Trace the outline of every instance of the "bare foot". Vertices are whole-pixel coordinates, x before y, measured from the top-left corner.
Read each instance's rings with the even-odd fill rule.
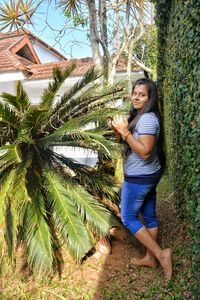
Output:
[[[162,266],[167,280],[171,280],[172,276],[172,249],[168,248],[164,250],[163,250],[159,259],[159,261],[161,265]]]
[[[146,256],[140,259],[134,258],[131,259],[131,264],[137,266],[143,266],[152,267],[156,267],[157,265],[156,259],[152,257],[153,258],[147,257]]]
[[[111,252],[111,245],[109,240],[105,238],[103,238],[96,244],[95,248],[97,252],[99,252],[104,255],[109,255]]]

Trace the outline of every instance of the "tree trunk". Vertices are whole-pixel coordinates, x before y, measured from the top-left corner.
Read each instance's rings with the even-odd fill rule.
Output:
[[[86,0],[87,4],[89,13],[89,21],[90,27],[89,25],[90,33],[90,38],[91,46],[93,61],[94,65],[99,69],[102,70],[102,61],[99,46],[98,36],[97,29],[97,19],[95,1],[93,0]]]
[[[107,9],[106,4],[106,0],[99,0],[99,15],[100,25],[101,39],[107,49],[108,47],[108,43],[107,26],[107,15],[106,13]],[[107,83],[108,79],[108,58],[107,53],[103,47],[103,53],[104,51],[103,57],[103,61],[104,79],[104,83]]]

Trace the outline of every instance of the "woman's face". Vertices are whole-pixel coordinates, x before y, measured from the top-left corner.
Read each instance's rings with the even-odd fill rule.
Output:
[[[140,110],[144,107],[146,103],[149,99],[148,98],[148,90],[146,85],[140,84],[142,85],[136,85],[134,89],[132,97],[132,101],[134,109],[139,110]]]

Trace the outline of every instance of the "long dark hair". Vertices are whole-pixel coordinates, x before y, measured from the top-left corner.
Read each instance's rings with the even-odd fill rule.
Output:
[[[128,124],[129,122],[129,130],[132,132],[137,122],[141,116],[145,113],[154,112],[158,118],[160,126],[160,133],[157,142],[157,153],[159,161],[163,170],[164,168],[165,170],[166,160],[164,148],[164,138],[163,127],[162,116],[159,105],[158,98],[158,92],[156,84],[151,79],[147,78],[141,78],[136,81],[133,86],[132,91],[132,95],[134,91],[134,90],[137,85],[146,85],[148,93],[148,100],[145,104],[143,108],[138,112],[136,109],[132,108],[129,113]]]

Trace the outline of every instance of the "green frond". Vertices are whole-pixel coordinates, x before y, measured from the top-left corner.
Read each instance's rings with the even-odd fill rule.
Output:
[[[31,202],[26,204],[26,209],[24,217],[23,230],[23,239],[26,243],[27,251],[27,260],[32,269],[34,273],[39,275],[44,273],[48,274],[51,270],[53,261],[51,240],[51,236],[49,228],[46,221],[47,216],[46,215],[44,199],[39,189],[33,191],[29,190],[31,193]]]
[[[21,81],[19,81],[17,82],[16,91],[16,100],[19,104],[19,110],[22,112],[26,111],[29,107],[31,103],[30,102],[28,95],[24,89]]]
[[[26,174],[27,170],[25,166],[20,166],[15,170],[15,174],[12,178],[12,181],[10,185],[9,189],[7,193],[7,197],[5,215],[5,237],[7,242],[8,252],[9,257],[12,262],[14,255],[14,251],[16,246],[17,240],[18,228],[23,225],[23,221],[26,205],[31,200],[28,194],[26,186]]]
[[[116,184],[114,177],[107,173],[103,171],[94,169],[95,168],[85,168],[84,166],[80,167],[76,167],[76,164],[73,169],[73,170],[76,175],[75,180],[82,186],[84,186],[86,190],[93,194],[97,194],[102,198],[106,198],[110,200],[115,203],[119,203],[119,188]]]
[[[75,64],[71,64],[70,66],[63,71],[62,70],[58,68],[54,68],[53,73],[53,82],[51,83],[49,83],[48,87],[45,89],[41,98],[40,108],[44,110],[48,110],[52,109],[52,107],[54,99],[55,96],[60,87],[63,83],[72,73],[76,67],[76,65]]]
[[[62,141],[65,145],[72,146],[76,146],[80,147],[83,145],[84,150],[85,148],[93,150],[103,154],[112,158],[113,159],[117,158],[120,150],[121,146],[115,142],[104,137],[103,134],[104,132],[87,131],[81,131],[77,130],[70,133],[65,138],[64,136],[60,134],[54,133],[43,139],[39,140],[39,145],[45,149],[51,146],[55,146],[57,142],[58,145],[62,145]]]
[[[14,145],[7,145],[0,147],[0,171],[2,171],[8,167],[13,164],[20,163],[21,161],[21,154],[20,150],[17,146],[13,144]]]
[[[12,201],[14,210],[17,212],[17,226],[22,226],[26,203],[30,202],[31,200],[28,193],[27,186],[27,177],[26,179],[27,172],[31,165],[32,160],[28,159],[25,163],[21,163],[18,167],[17,165],[15,175],[12,179],[12,184],[10,188],[10,197],[12,197]]]
[[[1,175],[0,178],[0,225],[3,220],[5,210],[5,206],[7,195],[10,189],[11,184],[12,184],[13,179],[14,175],[15,177],[16,171],[15,169],[12,169],[3,174],[2,172],[0,175]],[[0,226],[1,228],[1,224]]]
[[[57,114],[57,116],[59,112],[63,110],[63,108],[70,100],[73,97],[84,88],[89,84],[92,83],[102,75],[94,68],[96,67],[92,67],[86,72],[82,79],[81,79],[76,83],[73,86],[70,90],[63,94],[62,98],[61,96],[61,101],[57,104],[53,110],[53,114]]]
[[[68,101],[66,103],[58,113],[52,116],[49,123],[48,128],[52,132],[52,128],[57,127],[58,127],[63,123],[64,123],[70,119],[73,119],[79,116],[82,116],[97,110],[99,110],[99,111],[105,107],[109,110],[114,109],[113,105],[114,101],[119,99],[123,97],[124,90],[120,86],[120,89],[116,91],[116,87],[112,87],[108,89],[107,88],[106,92],[98,92],[93,90],[93,94],[89,93],[84,93],[79,96]],[[117,111],[116,107],[114,111]]]
[[[109,234],[109,231],[111,227],[115,226],[119,226],[119,223],[109,210],[107,210],[105,206],[104,206],[94,197],[82,187],[80,185],[76,184],[73,183],[66,180],[66,187],[70,196],[71,201],[76,205],[78,210],[81,215],[90,226],[91,230],[95,232],[97,234],[101,236],[105,236]]]
[[[55,188],[55,192],[59,190],[61,195],[65,195],[69,206],[77,207],[78,212],[84,221],[89,225],[91,230],[98,234],[102,236],[109,234],[109,229],[113,226],[119,225],[118,221],[115,218],[99,201],[90,194],[82,187],[68,177],[64,180],[56,175],[52,172],[46,171],[45,175],[47,179],[50,193],[53,193],[52,186],[56,187]],[[60,209],[62,210],[62,206]]]
[[[8,171],[1,176],[0,181],[0,233],[4,234],[6,241],[7,246],[8,254],[11,259],[13,258],[13,254],[16,238],[17,231],[16,228],[15,224],[16,224],[12,214],[11,207],[11,198],[9,197],[13,180],[16,174],[16,169],[11,169],[13,170]],[[1,243],[5,243],[2,240],[1,238]]]
[[[56,226],[58,228],[59,234],[64,240],[67,244],[70,252],[72,256],[79,260],[83,258],[88,251],[92,248],[93,244],[92,238],[84,225],[83,221],[76,208],[69,198],[69,193],[65,188],[60,178],[53,172],[46,170],[44,175],[45,177],[45,188],[48,192],[49,200],[51,203],[53,215],[53,219]]]
[[[2,123],[6,125],[8,125],[15,129],[17,128],[17,124],[19,123],[19,119],[14,111],[7,104],[0,102],[0,123]]]
[[[114,159],[118,157],[119,151],[121,146],[113,141],[109,140],[103,136],[103,133],[105,132],[97,132],[90,130],[92,131],[87,130],[89,131],[74,132],[73,135],[75,140],[77,135],[77,138],[82,139],[88,144],[88,148],[91,149],[96,150],[96,151]]]
[[[56,143],[60,142],[61,145],[64,141],[66,145],[76,145],[84,144],[84,147],[103,152],[109,155],[116,156],[120,148],[120,146],[112,141],[105,138],[104,135],[109,133],[109,131],[101,130],[97,127],[94,129],[88,130],[84,130],[84,127],[92,122],[99,121],[104,122],[106,125],[106,120],[109,115],[113,114],[113,109],[109,109],[105,110],[105,116],[101,114],[101,110],[95,111],[83,116],[72,119],[65,123],[64,125],[57,129],[51,134],[39,140],[39,144],[45,148],[51,145],[53,146]]]
[[[37,125],[40,129],[41,125],[41,121],[47,118],[47,112],[39,109],[37,108],[32,108],[30,107],[23,115],[23,119],[20,124],[20,127],[17,134],[16,141],[18,144],[22,143],[33,144],[34,142],[34,138],[36,138]]]
[[[49,112],[45,110],[43,110],[37,107],[32,107],[30,106],[28,110],[24,113],[22,123],[21,121],[20,127],[21,129],[25,129],[26,128],[31,133],[32,137],[36,138],[38,131],[40,131],[42,126],[46,123],[49,117]]]
[[[1,94],[1,98],[5,101],[4,102],[14,107],[18,110],[20,110],[20,106],[17,100],[17,97],[9,93],[4,92]]]
[[[105,107],[107,107],[107,109],[111,109],[114,105],[114,102],[117,100],[122,98],[124,92],[122,88],[121,90],[117,92],[112,90],[108,91],[108,93],[104,93],[97,96],[90,97],[89,99],[83,99],[83,101],[79,104],[73,107],[73,108],[70,112],[70,117],[73,118],[90,112],[96,110],[100,110],[104,108]],[[68,114],[67,112],[63,119],[66,120],[68,116]],[[115,109],[117,113],[117,111],[119,109]]]
[[[21,111],[22,112],[26,110],[27,110],[30,105],[29,97],[24,89],[21,81],[19,81],[17,82],[16,91],[16,96],[12,95],[13,94],[3,92],[1,96],[1,97],[4,101],[5,102],[10,105],[14,107],[17,111]]]
[[[99,104],[99,108],[103,108],[102,107],[103,104],[107,104],[107,107],[114,107],[115,105],[115,101],[123,98],[125,92],[125,88],[123,84],[119,84],[117,83],[111,86],[104,86],[100,89],[95,88],[93,89],[92,87],[87,90],[77,97],[72,99],[73,100],[66,104],[68,105],[66,109],[71,111],[70,106],[70,104],[74,111],[74,112],[87,107],[92,104],[98,107],[97,104]]]
[[[8,199],[6,203],[5,218],[5,225],[6,223],[5,230],[5,236],[7,244],[8,251],[8,255],[12,262],[13,258],[13,254],[16,243],[17,229],[15,219],[13,216],[13,214],[11,204],[11,199]]]

